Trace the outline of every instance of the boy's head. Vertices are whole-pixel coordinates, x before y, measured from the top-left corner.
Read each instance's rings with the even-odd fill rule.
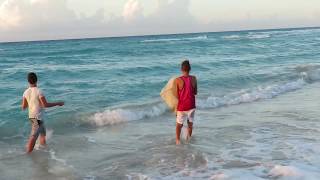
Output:
[[[191,66],[189,62],[189,60],[186,60],[182,62],[181,67],[181,71],[184,72],[189,73],[191,70]]]
[[[34,85],[37,83],[37,76],[34,72],[30,72],[28,75],[28,80],[29,84]]]

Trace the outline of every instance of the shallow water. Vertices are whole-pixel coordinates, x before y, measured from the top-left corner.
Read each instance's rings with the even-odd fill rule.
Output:
[[[320,70],[320,43],[317,39],[320,35],[320,29],[297,29],[292,30],[252,31],[121,38],[14,43],[0,44],[0,78],[0,102],[0,175],[4,179],[245,179],[319,179],[320,161],[318,157],[320,146],[318,118],[320,114],[319,104]],[[159,98],[159,92],[169,78],[179,73],[179,62],[185,58],[189,58],[193,66],[192,72],[197,75],[199,80],[199,92],[194,137],[190,143],[179,146],[174,146],[174,116],[170,114]],[[46,125],[52,134],[48,141],[49,148],[36,150],[31,156],[24,155],[23,149],[29,133],[29,126],[26,112],[21,112],[19,106],[22,94],[27,85],[25,77],[28,71],[36,71],[39,75],[40,85],[49,99],[66,101],[64,108],[53,108],[46,112]]]

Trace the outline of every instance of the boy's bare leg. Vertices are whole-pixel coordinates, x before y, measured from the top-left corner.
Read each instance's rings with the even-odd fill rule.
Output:
[[[26,146],[27,153],[31,153],[33,151],[37,138],[33,136],[31,137],[30,137],[29,141],[28,139],[27,148]]]
[[[183,124],[176,123],[176,145],[180,145],[180,138],[181,130],[183,126]]]
[[[193,126],[193,122],[189,122],[188,120],[188,129],[187,140],[191,140],[190,139],[192,135]]]
[[[46,146],[46,136],[44,135],[40,135],[39,140],[40,138],[40,145],[45,146]]]

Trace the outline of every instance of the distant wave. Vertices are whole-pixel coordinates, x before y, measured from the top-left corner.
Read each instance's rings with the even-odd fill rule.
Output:
[[[272,35],[278,37],[288,36],[303,35],[308,34],[315,33],[320,31],[320,28],[316,28],[318,29],[296,29],[280,30],[275,30],[263,32],[263,34],[267,34]]]
[[[229,35],[227,36],[222,36],[223,39],[239,39],[242,37],[238,35]]]
[[[315,65],[301,65],[294,68],[297,73],[302,77],[299,79],[282,84],[277,84],[265,86],[257,87],[252,89],[246,90],[241,90],[221,97],[211,96],[204,99],[197,98],[197,106],[199,109],[216,108],[222,107],[226,106],[237,105],[244,103],[248,103],[255,102],[261,100],[271,99],[283,94],[297,90],[303,88],[307,84],[311,82],[320,80],[320,65],[313,64]],[[108,109],[102,112],[95,113],[88,118],[89,122],[90,123],[96,126],[102,126],[113,125],[125,122],[140,120],[148,118],[152,118],[157,117],[169,112],[165,104],[159,101],[160,102],[147,103],[147,104],[127,106],[115,108]]]
[[[208,39],[207,35],[203,35],[203,36],[192,37],[188,38],[172,38],[156,39],[149,39],[141,41],[141,42],[145,43],[156,42],[164,42],[177,41],[192,40],[203,40]]]
[[[262,39],[272,37],[268,34],[251,34],[250,36],[250,33],[247,37],[250,39]]]
[[[256,34],[258,33],[250,33],[247,35],[234,35],[222,36],[223,39],[232,40],[248,39],[259,39],[270,38],[271,36],[270,34],[260,33]]]

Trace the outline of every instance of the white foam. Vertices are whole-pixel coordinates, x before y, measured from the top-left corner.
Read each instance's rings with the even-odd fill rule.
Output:
[[[101,126],[112,125],[130,121],[140,120],[142,119],[160,116],[161,115],[168,111],[167,110],[166,106],[162,103],[158,103],[154,104],[148,104],[144,106],[140,107],[126,107],[114,109],[108,109],[103,112],[99,112],[94,114],[93,116],[89,118],[91,123],[95,124],[97,126]]]
[[[45,146],[41,145],[39,140],[37,140],[35,145],[34,148],[34,149],[39,150],[46,150],[47,148],[47,146]],[[52,129],[47,129],[46,132],[46,143],[48,143],[52,137],[53,131]]]
[[[208,39],[207,35],[204,35],[200,36],[188,38],[185,38],[185,40],[203,40]]]
[[[51,163],[53,164],[48,167],[48,172],[58,177],[62,177],[65,179],[75,179],[74,174],[74,167],[70,165],[67,164],[66,160],[59,158],[57,158],[55,151],[54,152],[51,148],[48,152],[49,152],[51,159],[55,161],[55,163]]]
[[[86,138],[88,142],[92,143],[96,143],[96,142],[95,138],[89,136],[85,136],[85,138]]]
[[[179,41],[182,39],[176,38],[168,38],[166,39],[151,39],[140,41],[143,42],[160,42],[175,41]]]
[[[318,64],[309,64],[305,65],[301,65],[294,68],[299,72],[297,73],[300,73],[304,80],[305,79],[307,81],[319,81],[320,79],[320,65]]]
[[[204,40],[209,38],[205,35],[201,35],[203,36],[192,37],[186,38],[172,38],[156,39],[151,39],[140,41],[143,42],[147,43],[150,42],[164,42],[177,41],[192,40]]]
[[[223,180],[228,178],[228,176],[226,174],[222,173],[216,173],[218,174],[214,174],[214,175],[210,177],[210,180]]]
[[[237,93],[230,94],[223,97],[217,97],[211,96],[204,100],[199,99],[197,102],[197,106],[201,108],[214,108],[231,105],[237,105],[243,103],[247,103],[265,99],[270,99],[282,94],[302,88],[306,83],[303,79],[299,79],[299,80],[287,83],[280,85],[274,85],[263,87],[259,87],[255,89],[246,91],[240,91]]]
[[[95,180],[96,178],[96,177],[92,175],[88,175],[84,177],[83,180]]]
[[[242,37],[238,35],[230,35],[228,36],[224,36],[221,38],[226,39],[239,39]]]
[[[284,31],[284,33],[286,33],[288,35],[301,35],[315,33],[319,32],[320,30],[319,28],[315,28],[317,29],[300,29],[292,30]]]
[[[291,166],[286,166],[276,165],[270,170],[269,175],[272,177],[302,177],[302,175],[300,171],[296,168]]]
[[[67,165],[66,161],[63,159],[57,158],[56,155],[55,150],[54,152],[51,148],[49,151],[51,159],[52,159],[58,162],[64,164],[62,165]]]
[[[148,176],[140,173],[132,173],[128,175],[126,175],[128,179],[129,180],[147,180],[150,178]]]
[[[259,39],[270,38],[271,36],[270,34],[264,33],[249,33],[249,34],[245,36],[243,35],[244,36],[238,35],[231,35],[221,37],[224,39],[231,40],[249,39]]]
[[[249,34],[247,37],[250,39],[260,39],[268,38],[272,37],[268,34]]]

